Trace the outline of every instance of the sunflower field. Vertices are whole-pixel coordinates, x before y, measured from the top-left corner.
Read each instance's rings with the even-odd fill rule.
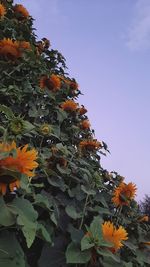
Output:
[[[33,19],[26,8],[19,4],[14,4],[12,0],[0,0],[0,7],[0,267],[108,267],[150,267],[150,221],[148,215],[140,213],[137,202],[134,200],[137,188],[132,182],[126,183],[125,178],[114,172],[109,172],[100,165],[101,158],[109,152],[105,142],[96,140],[88,118],[86,108],[78,103],[78,97],[81,93],[77,81],[68,76],[65,59],[57,50],[51,49],[50,41],[46,38],[38,40],[33,27]]]

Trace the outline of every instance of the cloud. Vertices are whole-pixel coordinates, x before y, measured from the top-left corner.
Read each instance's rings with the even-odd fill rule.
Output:
[[[132,50],[142,50],[149,49],[150,47],[150,0],[137,0],[136,4],[134,8],[134,12],[133,19],[130,26],[128,30],[126,43],[129,49]]]

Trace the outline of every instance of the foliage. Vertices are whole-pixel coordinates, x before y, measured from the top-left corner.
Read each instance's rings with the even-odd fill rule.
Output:
[[[150,218],[150,197],[147,195],[145,195],[145,197],[143,201],[141,201],[139,207],[140,205],[140,209],[143,214],[147,214]]]
[[[134,199],[134,193],[131,186],[130,191],[125,189],[130,187],[125,184],[123,177],[115,172],[109,172],[101,167],[100,161],[101,157],[109,152],[107,146],[104,141],[98,142],[94,136],[94,132],[90,127],[84,106],[80,106],[77,102],[78,97],[81,93],[76,81],[68,76],[64,57],[56,50],[49,48],[50,42],[45,38],[38,42],[33,27],[33,19],[23,7],[15,8],[12,0],[4,0],[0,3],[5,8],[0,11],[0,116],[0,202],[1,209],[0,224],[0,266],[7,267],[54,267],[81,266],[90,267],[94,266],[145,267],[150,265],[149,251],[150,227],[147,221],[141,219],[142,214],[138,211],[138,206]],[[107,221],[111,221],[117,229],[124,229],[128,234],[128,240],[122,242],[119,250],[114,251],[112,242],[105,238],[102,225]],[[120,205],[116,206],[112,199],[115,191],[121,183],[123,190],[117,192]],[[23,157],[29,153],[32,163]],[[35,153],[33,147],[38,153],[38,159],[32,157]],[[17,145],[10,149],[13,140]],[[26,167],[35,173],[31,176]],[[22,151],[22,159],[18,154]],[[34,159],[38,164],[34,165]]]

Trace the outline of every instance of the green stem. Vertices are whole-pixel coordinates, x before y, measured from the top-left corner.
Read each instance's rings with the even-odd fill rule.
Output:
[[[87,194],[86,198],[83,210],[83,214],[81,219],[81,223],[80,224],[79,229],[81,229],[84,221],[85,213],[88,201],[88,197],[89,197]]]

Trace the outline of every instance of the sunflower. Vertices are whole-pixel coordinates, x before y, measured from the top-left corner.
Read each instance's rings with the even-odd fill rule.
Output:
[[[4,19],[2,18],[4,17],[6,13],[6,9],[4,5],[2,4],[0,4],[0,19]]]
[[[120,225],[118,229],[109,221],[102,223],[102,231],[104,240],[111,243],[112,245],[113,246],[109,248],[112,252],[116,252],[118,250],[123,246],[122,241],[126,240],[128,239],[128,235],[126,230],[121,226]]]
[[[143,216],[138,218],[138,222],[148,222],[149,220],[149,216],[145,215]]]
[[[8,169],[12,171],[16,171],[26,175],[29,177],[33,177],[34,176],[34,172],[33,171],[38,165],[39,164],[35,161],[37,158],[37,151],[34,149],[28,150],[28,144],[23,147],[19,147],[17,148],[16,144],[14,141],[10,144],[6,143],[0,143],[0,152],[2,153],[6,152],[10,152],[13,150],[17,151],[16,152],[16,156],[14,157],[11,155],[5,158],[0,160],[0,170],[2,174],[3,172],[3,171]],[[0,189],[3,195],[4,193],[5,195],[8,186],[11,191],[13,191],[14,187],[19,187],[19,181],[17,178],[5,176],[1,175],[3,176],[0,176]]]
[[[84,149],[90,151],[97,150],[101,148],[102,148],[102,146],[101,142],[96,141],[98,140],[92,139],[88,139],[90,140],[84,140],[79,143],[79,147],[83,150]]]
[[[7,38],[9,39],[4,38],[3,40],[0,40],[0,55],[7,57],[9,59],[13,60],[18,58],[22,55],[21,54],[19,47],[19,42],[17,41],[12,41],[14,40]]]
[[[22,5],[18,4],[17,3],[14,7],[15,14],[16,13],[18,13],[20,17],[18,18],[21,19],[27,19],[29,17],[29,13],[26,8]]]
[[[19,46],[21,49],[27,50],[31,50],[31,46],[29,42],[25,41],[20,41]]]
[[[45,76],[41,77],[40,82],[40,88],[42,89],[47,88],[51,91],[55,92],[60,89],[61,84],[60,80],[58,76],[54,74],[52,74],[50,78],[47,76]]]
[[[77,110],[78,106],[78,103],[76,103],[72,100],[67,100],[61,104],[61,108],[66,111],[68,112],[72,112]]]
[[[83,120],[80,124],[81,128],[85,130],[90,128],[90,124],[89,120]]]
[[[85,115],[83,114],[87,113],[87,109],[82,105],[82,107],[78,109],[78,111],[80,115]]]
[[[78,86],[79,87],[77,83],[72,81],[70,83],[70,88],[73,90],[78,90]]]
[[[136,194],[136,189],[137,191],[136,185],[132,183],[126,184],[123,182],[121,182],[119,186],[114,190],[112,201],[116,206],[119,206],[128,205],[131,200],[134,199],[134,198]]]

